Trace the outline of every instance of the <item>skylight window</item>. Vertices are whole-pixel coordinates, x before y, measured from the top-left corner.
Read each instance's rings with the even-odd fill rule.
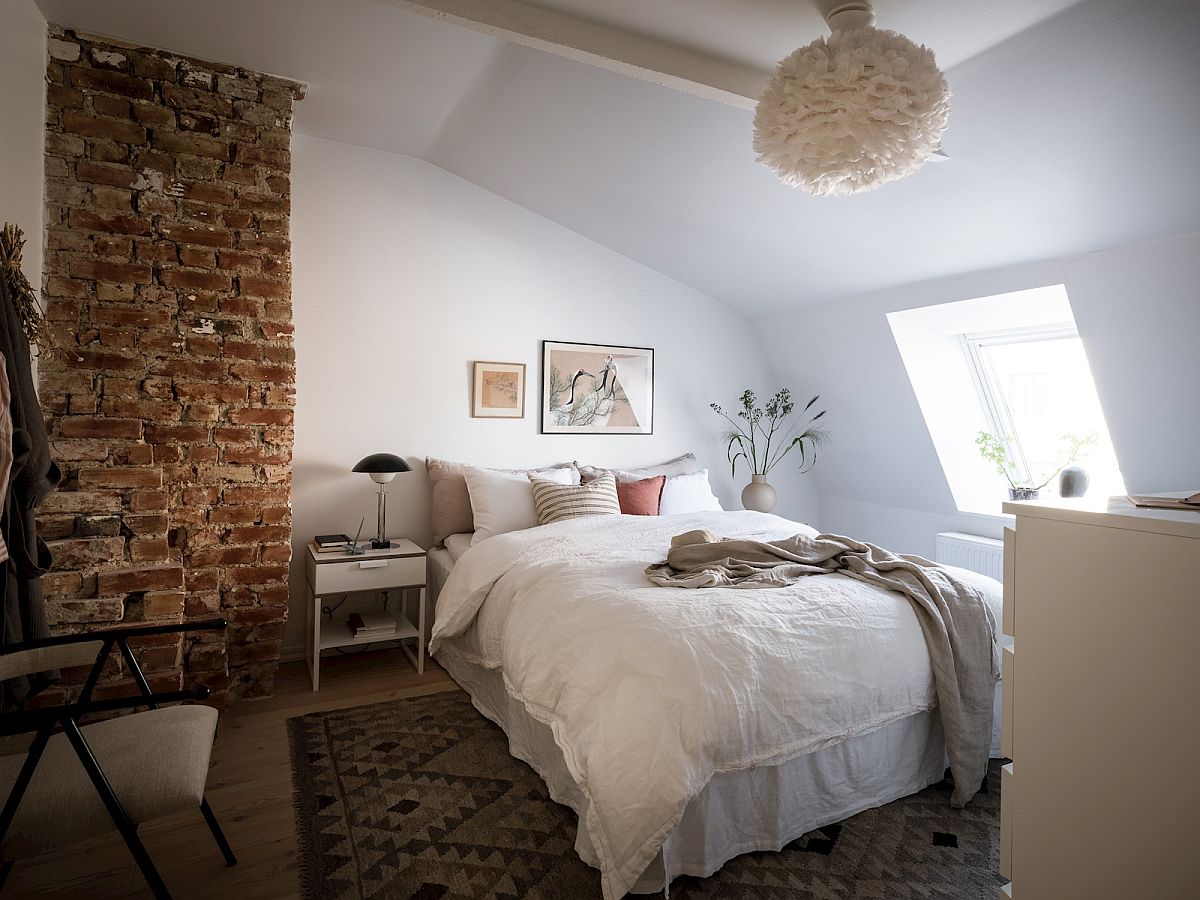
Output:
[[[1124,493],[1124,488],[1082,343],[1073,322],[1055,326],[963,335],[963,342],[989,429],[1007,448],[1017,482],[1040,487],[1050,495],[1057,494],[1056,472],[1067,462],[1084,466],[1094,491],[1104,494]]]
[[[1057,470],[1071,459],[1084,468],[1090,479],[1089,497],[1124,493],[1123,483],[1081,339],[1063,285],[1053,286],[890,313],[888,318],[958,510],[968,513],[997,514],[1011,484],[1041,486],[1042,498],[1058,496]],[[1009,459],[1007,478],[981,455],[977,440],[981,432],[996,437]]]

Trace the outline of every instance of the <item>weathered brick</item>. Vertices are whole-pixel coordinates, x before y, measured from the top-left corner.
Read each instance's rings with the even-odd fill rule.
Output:
[[[246,297],[223,296],[219,298],[218,307],[220,312],[230,315],[254,317],[256,318],[261,314],[262,302],[258,299]]]
[[[137,306],[113,306],[97,304],[91,307],[90,314],[93,322],[106,325],[164,329],[170,328],[171,316],[167,310]]]
[[[153,96],[153,85],[145,79],[113,71],[76,67],[71,69],[70,78],[71,85],[86,91],[95,91],[114,94],[135,99],[150,100]]]
[[[194,441],[206,441],[209,436],[208,426],[191,424],[167,425],[158,423],[146,424],[145,430],[147,442],[152,444],[171,443],[184,443]]]
[[[208,247],[219,248],[231,247],[233,236],[227,231],[211,226],[179,224],[161,225],[161,233],[172,240],[182,244],[196,244]]]
[[[221,268],[234,270],[240,272],[255,272],[261,270],[263,266],[263,259],[256,254],[226,249],[219,252],[219,264]]]
[[[101,138],[127,144],[140,144],[146,139],[146,132],[144,128],[131,122],[101,118],[82,112],[66,111],[62,117],[62,126],[66,132],[87,137]]]
[[[139,358],[118,353],[101,351],[72,351],[72,362],[81,368],[105,371],[136,371],[142,369],[144,365],[143,361]]]
[[[204,567],[224,567],[234,565],[251,565],[258,562],[258,548],[246,546],[213,546],[198,550],[190,554],[187,560],[189,565]]]
[[[248,425],[291,425],[294,419],[293,410],[282,408],[238,408],[229,411],[229,421],[235,424]]]
[[[226,543],[231,544],[257,544],[285,540],[289,539],[291,530],[287,526],[271,525],[255,525],[242,527],[230,527],[223,536]]]
[[[100,94],[92,95],[92,107],[97,115],[127,120],[130,116],[130,103],[129,99]]]
[[[53,627],[70,626],[86,624],[104,624],[121,622],[124,612],[124,601],[120,598],[94,598],[90,599],[51,599],[45,607],[49,624]],[[99,698],[99,688],[95,697]]]
[[[93,259],[73,259],[69,265],[69,271],[72,277],[80,279],[137,284],[149,284],[152,280],[153,271],[150,266],[139,263],[125,263]]]
[[[246,401],[248,390],[244,384],[230,383],[190,382],[181,381],[176,386],[176,392],[180,400],[209,400],[224,403],[237,403]]]
[[[80,298],[88,296],[91,292],[91,287],[86,281],[67,278],[60,276],[52,276],[46,279],[44,292],[47,297],[59,297]]]
[[[142,424],[141,420],[102,417],[72,416],[61,419],[59,426],[61,434],[66,437],[90,437],[139,440],[142,433]]]
[[[190,267],[213,268],[216,264],[217,255],[214,250],[202,247],[183,246],[178,248],[178,259],[181,265]]]
[[[114,537],[120,535],[122,531],[120,517],[113,515],[99,515],[97,516],[81,516],[76,521],[76,531],[79,536],[101,536]]]
[[[237,465],[285,465],[291,461],[291,451],[287,448],[279,448],[273,449],[260,446],[251,446],[247,447],[227,447],[224,452],[225,463]]]
[[[98,575],[98,589],[103,596],[108,596],[156,590],[182,589],[184,585],[184,571],[181,565],[166,564],[102,571]]]
[[[273,545],[263,546],[260,559],[264,563],[289,563],[292,557],[292,549],[290,543],[283,543]]]
[[[152,535],[166,532],[169,526],[169,522],[167,516],[163,514],[152,514],[130,515],[126,514],[122,518],[123,525],[135,535]]]
[[[290,492],[285,486],[236,485],[226,488],[223,493],[223,499],[225,503],[233,505],[242,504],[271,504],[277,502],[287,502]]]
[[[53,568],[42,576],[41,583],[45,596],[52,597],[77,594],[81,592],[83,584],[81,573],[77,571],[58,571]],[[59,565],[56,559],[53,564]]]
[[[118,257],[123,260],[128,259],[132,256],[133,248],[133,241],[130,237],[111,235],[96,235],[93,239],[94,253],[99,256],[112,257]]]
[[[224,161],[231,157],[231,145],[227,142],[200,134],[163,131],[155,131],[151,142],[154,149],[170,153],[194,155]]]
[[[162,486],[162,472],[161,468],[145,467],[117,467],[86,468],[80,470],[78,478],[80,488],[120,489],[131,488],[158,488]]]
[[[288,567],[279,565],[256,565],[252,566],[231,568],[225,572],[225,581],[230,584],[256,585],[267,584],[286,579],[288,575]]]
[[[248,381],[276,382],[283,381],[290,381],[294,374],[286,367],[244,362],[235,362],[230,365],[230,372],[236,377]],[[275,422],[258,424],[281,424]]]
[[[130,60],[131,68],[135,74],[149,79],[173,81],[176,75],[178,63],[172,59],[167,59],[157,54],[147,53],[130,53]]]
[[[169,546],[166,537],[147,537],[145,538],[133,538],[129,543],[130,558],[135,562],[167,561],[169,554]]]
[[[241,275],[238,280],[240,292],[245,295],[273,299],[285,299],[290,297],[290,288],[287,283],[265,278],[247,275]]]
[[[230,276],[214,271],[179,269],[170,269],[159,272],[160,282],[165,286],[179,290],[219,291],[231,289]]]
[[[83,139],[77,136],[64,134],[56,131],[46,134],[46,152],[70,157],[83,155],[85,151],[85,143]]]
[[[125,542],[123,537],[89,537],[50,541],[47,543],[56,567],[61,570],[81,569],[120,561],[124,558]]]
[[[88,231],[144,236],[151,234],[151,223],[146,219],[109,213],[99,213],[82,210],[71,210],[69,217],[69,222],[72,228]]]

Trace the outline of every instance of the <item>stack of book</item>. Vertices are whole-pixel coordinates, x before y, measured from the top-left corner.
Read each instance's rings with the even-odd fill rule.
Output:
[[[349,615],[348,624],[355,637],[373,638],[381,640],[386,640],[393,636],[397,629],[397,622],[393,617],[384,612],[356,612]]]
[[[319,535],[315,536],[314,541],[318,552],[327,552],[344,551],[350,547],[351,539],[347,534],[333,534],[331,535]]]

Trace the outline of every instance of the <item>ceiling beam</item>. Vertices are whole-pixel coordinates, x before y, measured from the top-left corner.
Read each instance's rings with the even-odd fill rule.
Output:
[[[753,109],[770,73],[628,32],[515,0],[378,0],[389,5],[414,12],[597,67],[740,108]]]

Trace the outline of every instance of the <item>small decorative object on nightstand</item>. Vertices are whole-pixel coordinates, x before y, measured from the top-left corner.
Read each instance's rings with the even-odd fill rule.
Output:
[[[375,453],[363,458],[353,468],[352,472],[369,474],[372,480],[379,485],[377,511],[377,536],[372,541],[372,549],[387,549],[390,545],[386,535],[386,485],[394,478],[397,473],[410,471],[410,467],[401,457],[388,453]]]
[[[421,547],[406,539],[395,539],[388,548],[367,550],[357,555],[334,552],[320,552],[315,543],[310,544],[306,562],[309,593],[307,659],[314,692],[319,686],[319,669],[322,650],[389,641],[401,641],[401,647],[419,673],[424,670],[426,605],[425,598],[426,574],[426,553]],[[349,622],[350,610],[326,612],[322,601],[357,593],[394,591],[403,595],[409,590],[419,591],[419,606],[415,624],[407,612],[407,603],[402,602],[399,609],[389,609],[386,598],[383,612],[395,620],[396,630],[381,639],[378,627],[379,615],[363,616],[377,627],[364,629],[358,635]],[[408,641],[416,641],[415,654],[409,645]]]

